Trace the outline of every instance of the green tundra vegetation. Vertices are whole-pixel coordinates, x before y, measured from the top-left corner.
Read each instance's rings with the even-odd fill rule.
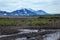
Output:
[[[47,16],[41,17],[43,16],[36,18],[0,18],[0,27],[6,26],[4,27],[9,26],[31,26],[29,25],[36,26],[34,25],[40,26],[41,25],[45,25],[45,24],[49,26],[51,24],[55,24],[53,25],[59,24],[60,26],[60,17]],[[0,28],[0,34],[4,33],[4,32],[8,33],[8,31],[2,31],[2,33]],[[15,31],[17,30],[13,30]],[[15,33],[16,32],[14,32],[14,33]]]
[[[25,25],[38,25],[43,24],[47,24],[56,23],[54,22],[58,23],[59,22],[60,24],[60,18],[59,20],[60,17],[41,17],[37,18],[0,18],[0,26],[15,26],[20,25],[18,26]]]

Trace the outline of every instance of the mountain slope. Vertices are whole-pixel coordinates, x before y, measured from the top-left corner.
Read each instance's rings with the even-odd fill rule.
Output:
[[[17,15],[24,16],[29,16],[38,15],[36,13],[30,10],[26,9],[21,9],[19,10],[18,10],[11,12],[13,15]]]
[[[47,15],[49,13],[46,13],[46,12],[42,10],[39,10],[35,12],[39,15]]]
[[[4,11],[0,11],[0,15],[9,16],[32,16],[41,15],[45,15],[49,14],[42,10],[35,11],[35,10],[23,8],[24,9],[17,10],[9,13],[9,12]]]

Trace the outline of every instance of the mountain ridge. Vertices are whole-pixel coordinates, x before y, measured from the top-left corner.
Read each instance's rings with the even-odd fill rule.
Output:
[[[0,11],[0,15],[9,16],[29,16],[40,15],[44,15],[48,14],[48,13],[42,10],[38,10],[36,11],[32,9],[28,9],[24,8],[25,9],[16,10],[12,12]]]

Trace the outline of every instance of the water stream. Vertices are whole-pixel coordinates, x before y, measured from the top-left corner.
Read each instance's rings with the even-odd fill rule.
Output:
[[[45,35],[46,37],[39,37],[38,35],[37,37],[32,37],[28,39],[26,37],[23,37],[23,38],[12,38],[12,39],[6,39],[6,40],[57,40],[59,37],[60,36],[60,30],[57,30],[57,32],[50,34]],[[39,32],[39,30],[30,30],[30,29],[19,29],[20,31],[23,31],[18,33],[19,34],[21,33],[22,34],[22,33],[32,33],[32,32]],[[1,37],[5,37],[5,36],[11,36],[11,35],[3,35],[3,36],[0,36],[0,39]],[[45,30],[42,30],[42,31],[45,31]],[[53,32],[54,30],[52,30]],[[4,40],[3,38],[2,40]],[[41,31],[41,30],[40,30]]]

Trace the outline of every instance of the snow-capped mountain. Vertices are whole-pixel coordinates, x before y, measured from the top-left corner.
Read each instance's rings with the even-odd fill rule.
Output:
[[[4,11],[0,11],[0,15],[7,15],[7,12]]]
[[[0,11],[0,15],[11,16],[29,16],[40,15],[45,15],[49,13],[44,12],[46,11],[40,10],[36,11],[31,9],[27,9],[25,8],[23,9],[17,10],[9,13],[9,12],[4,11]]]
[[[22,9],[18,10],[11,12],[13,15],[17,15],[24,16],[29,16],[38,15],[36,13],[28,9]]]
[[[1,16],[8,15],[8,16],[12,14],[11,13],[4,11],[0,11],[0,14]]]
[[[39,10],[35,12],[39,15],[47,15],[49,13],[46,13],[46,12],[42,10]]]

